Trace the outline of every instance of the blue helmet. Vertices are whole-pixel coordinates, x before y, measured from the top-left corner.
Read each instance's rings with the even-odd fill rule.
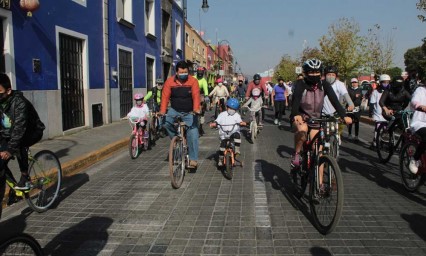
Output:
[[[230,98],[227,102],[227,107],[229,107],[229,108],[237,110],[238,109],[240,104],[239,105],[239,101],[235,98]]]

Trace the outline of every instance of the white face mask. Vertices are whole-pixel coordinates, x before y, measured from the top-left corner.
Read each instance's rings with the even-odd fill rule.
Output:
[[[233,116],[236,112],[236,110],[232,109],[228,109],[227,112],[229,115]]]

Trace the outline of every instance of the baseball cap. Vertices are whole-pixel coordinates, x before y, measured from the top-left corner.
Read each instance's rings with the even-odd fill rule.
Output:
[[[351,81],[351,83],[356,82],[358,82],[358,79],[356,78],[352,78]]]

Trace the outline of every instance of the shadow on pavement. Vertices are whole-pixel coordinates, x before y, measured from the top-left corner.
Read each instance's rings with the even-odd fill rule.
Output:
[[[53,238],[44,248],[45,254],[48,255],[84,255],[91,256],[98,255],[103,249],[108,241],[108,235],[107,230],[113,222],[112,218],[94,216],[84,220],[81,222],[63,231]]]
[[[319,256],[330,256],[332,255],[330,251],[328,249],[320,247],[314,247],[310,248],[310,251],[312,255]]]
[[[12,236],[23,233],[27,225],[26,220],[28,216],[33,212],[30,211],[23,211],[21,214],[16,216],[0,222],[0,242],[12,237]]]
[[[396,175],[395,173],[390,171],[389,165],[393,165],[388,163],[387,165],[377,164],[378,160],[370,155],[364,153],[355,149],[347,147],[340,147],[341,151],[349,154],[357,159],[363,159],[369,162],[371,164],[365,164],[361,162],[355,162],[348,160],[344,157],[340,157],[338,162],[340,168],[342,172],[356,172],[367,179],[371,181],[384,188],[388,188],[413,201],[422,205],[426,205],[426,201],[422,199],[414,194],[407,191],[401,183],[387,177],[385,174]]]
[[[57,208],[60,203],[86,183],[89,181],[89,175],[85,173],[79,173],[71,176],[65,177],[64,178],[63,183],[58,200],[53,204],[51,208]]]
[[[416,213],[410,215],[408,214],[401,214],[401,217],[409,223],[410,225],[411,230],[416,234],[422,239],[425,241],[426,241],[426,216],[421,215]]]
[[[62,139],[61,137],[60,141],[62,141],[67,145],[66,148],[61,149],[54,152],[55,154],[59,159],[65,156],[67,156],[71,148],[77,145],[78,143],[76,141],[67,139]],[[68,144],[69,143],[71,144]]]
[[[262,168],[262,173],[265,182],[271,182],[272,188],[276,190],[280,190],[282,193],[294,208],[301,211],[303,214],[311,223],[314,226],[313,220],[309,211],[309,208],[307,200],[304,200],[304,197],[300,198],[296,197],[293,192],[293,185],[291,181],[291,178],[288,172],[275,165],[264,160],[256,160],[256,162],[260,163]]]

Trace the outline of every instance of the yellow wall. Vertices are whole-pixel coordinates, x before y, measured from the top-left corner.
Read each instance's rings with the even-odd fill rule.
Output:
[[[190,61],[204,67],[208,66],[207,65],[207,46],[206,42],[202,39],[194,28],[186,21],[185,22],[185,35],[184,33],[185,41],[185,60]]]

